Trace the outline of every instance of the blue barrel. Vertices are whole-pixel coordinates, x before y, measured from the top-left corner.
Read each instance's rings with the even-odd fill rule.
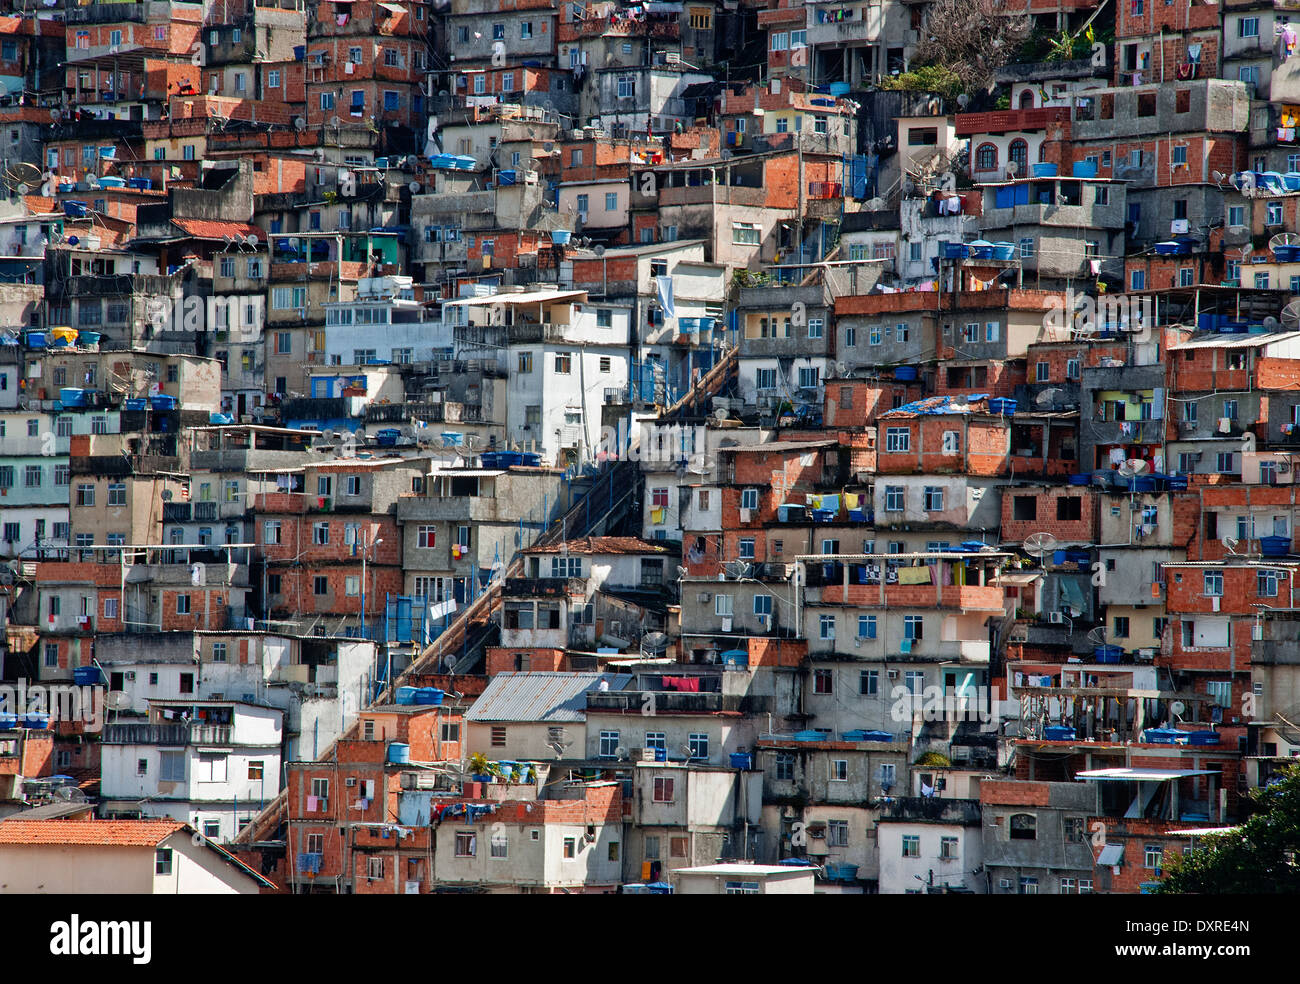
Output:
[[[1097,663],[1119,663],[1123,651],[1120,646],[1105,645],[1094,647],[1094,658]]]
[[[85,390],[78,388],[60,388],[60,402],[65,407],[81,407],[85,406]]]
[[[657,747],[654,750],[655,762],[666,762],[666,749]]]
[[[408,744],[394,742],[389,744],[388,749],[388,762],[394,764],[408,764],[410,761],[410,748]]]
[[[1076,737],[1076,733],[1074,728],[1061,726],[1048,726],[1043,729],[1043,738],[1046,740],[1061,741],[1073,741]]]
[[[37,730],[46,730],[49,726],[49,716],[45,714],[27,714],[23,720],[23,727],[28,729]]]
[[[5,712],[0,712],[0,730],[7,730],[17,728],[19,719],[16,714]]]
[[[419,705],[439,706],[442,702],[444,692],[439,688],[417,688],[413,703]]]
[[[899,366],[894,369],[894,379],[901,381],[915,381],[918,377],[918,369],[914,366]]]
[[[73,671],[74,681],[78,686],[92,686],[100,683],[102,678],[100,669],[95,666],[75,667]]]
[[[151,396],[149,399],[150,404],[155,411],[166,411],[175,410],[177,401],[175,397],[166,394]]]
[[[1033,163],[1031,167],[1032,176],[1036,178],[1051,177],[1056,177],[1059,169],[1055,163]]]
[[[752,753],[730,753],[730,759],[731,767],[737,769],[744,770],[748,770],[752,769]]]
[[[400,705],[412,705],[416,703],[417,688],[409,686],[398,687],[396,693],[396,703]]]

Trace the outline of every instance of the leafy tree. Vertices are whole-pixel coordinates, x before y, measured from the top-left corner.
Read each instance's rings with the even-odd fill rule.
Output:
[[[960,76],[949,68],[939,65],[924,65],[898,75],[884,78],[880,83],[880,89],[911,91],[932,92],[949,99],[953,99],[965,90]]]
[[[1269,785],[1250,792],[1258,811],[1234,831],[1208,836],[1197,850],[1171,861],[1169,874],[1156,890],[1156,894],[1300,894],[1300,776],[1300,767],[1291,766]]]

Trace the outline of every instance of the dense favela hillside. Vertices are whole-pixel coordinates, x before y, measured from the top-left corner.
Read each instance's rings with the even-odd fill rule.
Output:
[[[1300,749],[1296,466],[1300,435],[1300,34],[1269,3],[653,0],[228,0],[24,4],[2,0],[0,19],[0,821],[0,883],[49,890],[284,893],[1133,894],[1156,890],[1172,859],[1248,819]]]

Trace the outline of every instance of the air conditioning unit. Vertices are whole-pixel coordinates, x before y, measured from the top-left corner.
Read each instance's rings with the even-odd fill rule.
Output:
[[[1010,879],[1003,878],[999,880],[999,888],[1004,889],[1009,889],[1012,887],[1012,883]]]
[[[1174,219],[1171,224],[1171,234],[1180,235],[1178,234],[1186,235],[1189,231],[1189,220],[1185,219]]]
[[[356,786],[357,782],[356,777],[349,777],[345,779],[345,785],[348,787],[352,787]]]
[[[1049,622],[1053,624],[1063,624],[1065,620],[1065,615],[1061,612],[1049,612]]]

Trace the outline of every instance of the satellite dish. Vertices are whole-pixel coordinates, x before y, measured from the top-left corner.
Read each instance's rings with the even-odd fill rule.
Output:
[[[1283,307],[1280,313],[1280,319],[1282,326],[1288,330],[1295,330],[1300,327],[1300,300],[1293,300]]]
[[[1186,705],[1181,701],[1175,701],[1170,704],[1170,712],[1173,717],[1178,720],[1181,720],[1181,716],[1186,712]]]
[[[422,187],[419,181],[413,180],[408,184],[408,188],[412,194],[416,194],[420,192]]]
[[[252,247],[256,247],[261,243],[259,238],[256,234],[250,233],[244,237],[244,243]]]
[[[1221,187],[1222,183],[1228,177],[1220,171],[1216,170],[1212,172],[1211,177],[1216,184]]]
[[[753,570],[752,564],[739,561],[731,561],[724,564],[724,570],[728,577],[739,579],[749,578],[752,574]]]
[[[1276,251],[1278,247],[1284,247],[1300,245],[1300,234],[1289,232],[1285,232],[1274,235],[1269,241],[1269,250]]]
[[[329,121],[329,125],[334,128],[338,128],[341,124],[341,119],[336,115],[332,115]]]
[[[306,121],[304,117],[300,116],[296,116],[293,121],[293,124],[296,130],[300,132],[306,130]]]
[[[1007,162],[1006,167],[1006,174],[1008,178],[1015,178],[1019,171],[1019,162],[1013,159]]]
[[[867,200],[866,207],[867,211],[881,211],[885,209],[887,204],[885,199],[878,197]]]
[[[163,489],[161,493],[161,498],[164,502],[171,501],[173,497],[173,492],[167,489]]]
[[[42,172],[38,166],[27,162],[18,162],[7,167],[2,176],[5,184],[9,189],[20,194],[25,194],[30,187],[41,182],[43,178]]]
[[[1239,543],[1238,539],[1229,535],[1222,536],[1220,541],[1227,551],[1231,554],[1236,554],[1236,548]]]
[[[1272,332],[1277,331],[1280,326],[1280,323],[1278,318],[1272,316],[1264,317],[1262,324],[1267,332]]]
[[[1098,646],[1106,646],[1106,630],[1104,625],[1095,627],[1088,632],[1086,637],[1088,641]]]
[[[689,573],[688,568],[687,568],[678,564],[677,568],[678,576],[683,577]],[[4,583],[2,580],[0,583]]]
[[[50,118],[57,122],[60,118],[61,112],[58,108],[54,108],[49,111]]]
[[[841,361],[836,363],[836,368],[837,378],[844,378],[848,376],[850,369],[848,365],[844,362]]]
[[[124,710],[131,707],[131,699],[129,694],[124,691],[110,691],[106,697],[106,703],[109,710]]]
[[[1045,408],[1054,405],[1057,399],[1064,394],[1063,390],[1054,387],[1045,389],[1038,394],[1035,399],[1036,405],[1041,408]]]
[[[643,649],[649,651],[653,651],[661,649],[667,645],[668,637],[663,631],[652,631],[644,635],[641,640]]]
[[[99,188],[99,180],[97,176],[93,175],[88,175],[86,179],[87,188],[94,189]]]
[[[713,412],[714,419],[720,422],[725,421],[729,418],[729,413],[727,409],[723,407],[718,407]]]
[[[605,246],[598,244],[593,249],[593,251],[597,257],[603,256],[605,252]]]
[[[1026,551],[1041,559],[1047,554],[1055,550],[1058,541],[1052,534],[1045,532],[1038,532],[1028,535],[1023,542],[1023,546]]]
[[[958,107],[964,110],[970,104],[970,96],[965,93],[960,93],[957,98],[957,103]]]

